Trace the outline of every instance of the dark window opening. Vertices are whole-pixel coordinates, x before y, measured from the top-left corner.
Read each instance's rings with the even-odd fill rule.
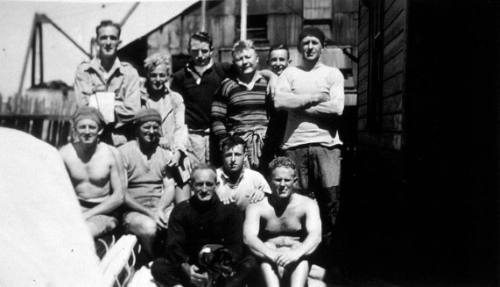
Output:
[[[247,15],[247,39],[252,40],[256,44],[268,44],[267,33],[267,15]],[[240,25],[241,17],[237,17],[236,22],[236,31],[238,37],[240,34]]]

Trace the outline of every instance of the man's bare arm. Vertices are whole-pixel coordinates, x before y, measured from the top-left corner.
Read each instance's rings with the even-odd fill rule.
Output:
[[[249,205],[246,210],[245,220],[243,227],[243,236],[244,242],[250,249],[253,254],[260,258],[274,262],[277,256],[277,252],[266,245],[258,236],[260,228],[261,211],[265,206],[266,200],[256,204]]]
[[[167,228],[168,224],[168,215],[165,211],[168,206],[173,203],[175,196],[175,182],[172,178],[168,177],[163,177],[163,193],[158,204],[158,207],[156,211],[155,218],[156,223],[163,228]]]
[[[110,184],[112,192],[110,197],[105,200],[96,206],[88,210],[83,213],[85,218],[100,214],[108,214],[113,211],[121,205],[124,201],[124,195],[122,178],[120,177],[120,173],[119,164],[116,159],[113,153],[111,153],[110,176]]]

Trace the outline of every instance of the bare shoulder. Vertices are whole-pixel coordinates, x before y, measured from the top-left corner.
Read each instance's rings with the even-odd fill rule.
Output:
[[[305,210],[309,210],[312,208],[317,208],[317,202],[314,200],[306,196],[296,193],[294,193],[294,201],[295,201],[294,205],[300,207],[300,208]]]
[[[268,201],[268,199],[266,196],[264,199],[258,202],[250,204],[247,206],[246,211],[247,214],[255,214],[264,215],[269,212],[272,208]]]
[[[63,159],[65,161],[75,155],[75,151],[73,146],[72,143],[69,143],[63,146],[59,149],[59,153]]]

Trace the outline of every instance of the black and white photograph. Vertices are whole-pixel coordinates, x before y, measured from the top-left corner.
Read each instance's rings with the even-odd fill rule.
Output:
[[[194,0],[86,1],[66,0],[44,1],[2,0],[0,10],[0,287],[354,287],[491,287],[500,286],[500,17],[500,0],[461,1],[445,0]]]

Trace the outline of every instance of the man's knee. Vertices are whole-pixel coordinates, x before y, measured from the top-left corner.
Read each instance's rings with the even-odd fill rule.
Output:
[[[118,225],[118,220],[115,218],[111,216],[103,215],[96,215],[87,219],[86,222],[87,226],[88,226],[93,237],[99,237],[114,230]]]
[[[124,218],[124,223],[128,232],[130,232],[139,236],[153,236],[156,234],[157,228],[156,222],[151,218],[147,216],[140,213],[135,212],[131,212],[126,214]]]

